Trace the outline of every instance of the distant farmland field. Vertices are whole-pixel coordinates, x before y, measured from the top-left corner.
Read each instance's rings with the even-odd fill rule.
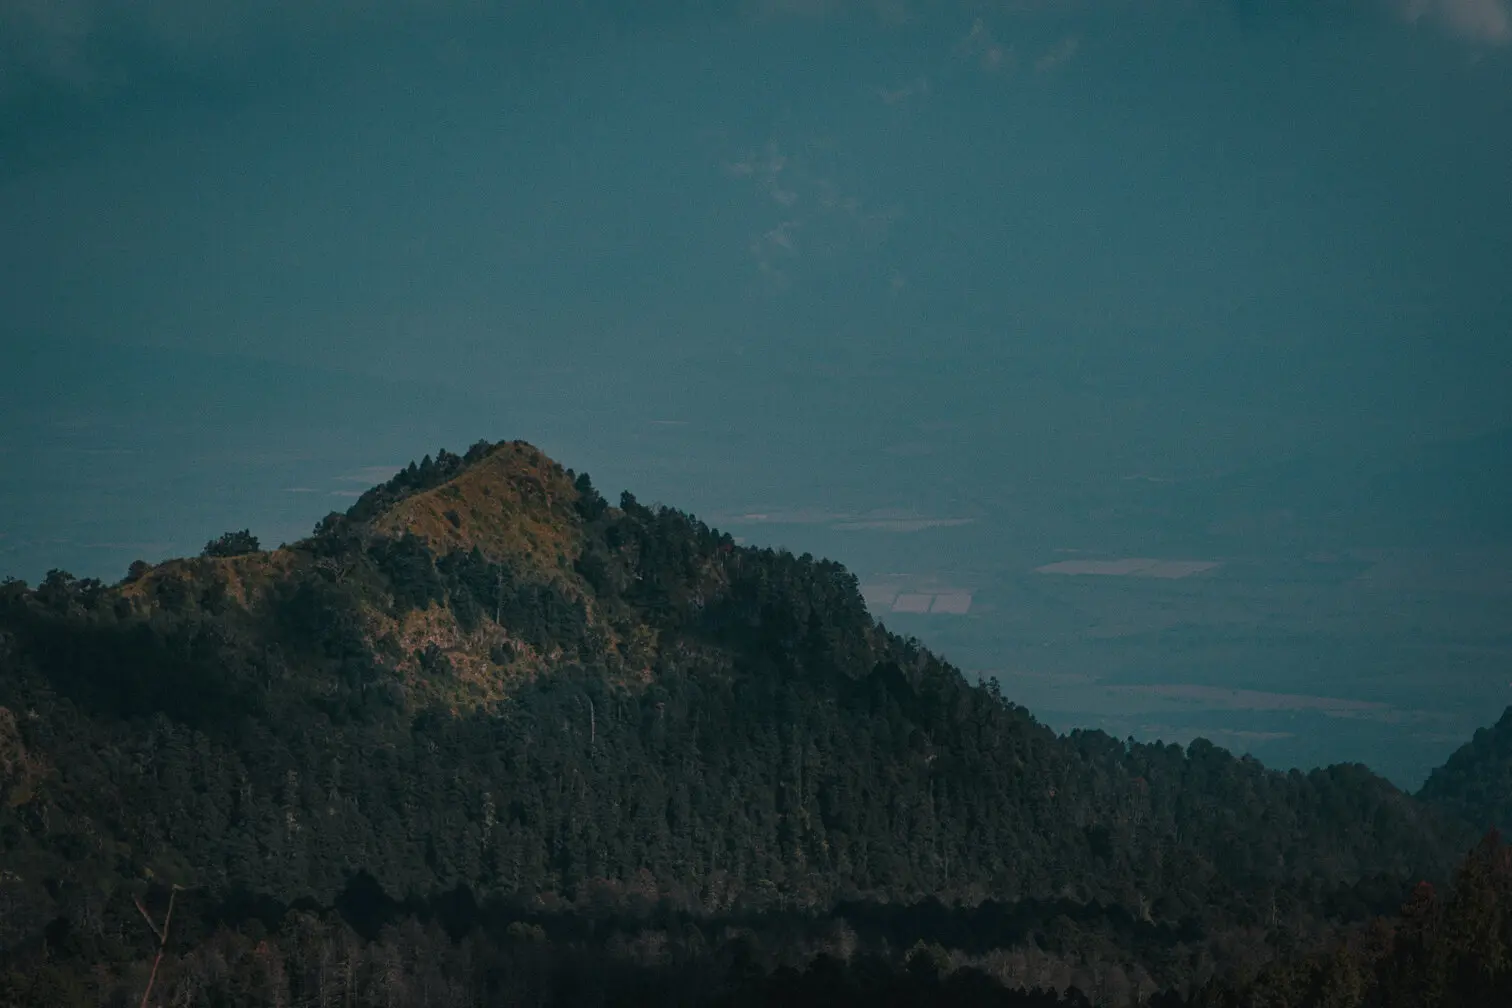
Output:
[[[1171,579],[1183,578],[1217,568],[1221,564],[1216,561],[1181,561],[1144,558],[1128,558],[1116,560],[1072,560],[1062,561],[1035,568],[1036,573],[1070,575],[1132,576]]]

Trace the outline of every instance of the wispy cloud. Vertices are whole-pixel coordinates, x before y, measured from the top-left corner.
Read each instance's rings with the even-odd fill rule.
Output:
[[[1067,36],[1036,60],[1034,66],[1036,71],[1042,73],[1050,71],[1072,60],[1078,52],[1081,43],[1077,36]]]
[[[787,266],[798,257],[799,251],[796,239],[796,232],[801,222],[794,220],[786,220],[754,239],[749,248],[759,270],[770,278],[779,281],[787,279]]]
[[[1455,36],[1477,44],[1504,45],[1512,42],[1512,0],[1365,0],[1381,11],[1398,11],[1411,22],[1425,20],[1435,22]],[[885,23],[900,23],[921,17],[927,6],[902,0],[752,0],[759,12],[769,16],[798,16],[811,19],[829,19],[849,14],[874,16]],[[1013,65],[1014,50],[996,37],[984,17],[977,17],[957,47],[957,54],[977,61],[986,72]],[[1062,13],[1094,10],[1101,7],[1145,5],[1115,4],[1113,0],[1003,0],[992,6],[997,20],[1030,17],[1054,11]],[[935,4],[931,9],[956,16],[967,10],[982,10],[990,5],[968,0],[958,4]],[[1171,7],[1189,0],[1165,0]],[[1064,62],[1069,55],[1052,64]],[[1264,8],[1264,0],[1256,5]]]
[[[928,77],[921,76],[908,83],[892,88],[883,88],[878,90],[878,95],[885,104],[895,106],[907,103],[912,99],[926,97],[930,94],[931,88]]]
[[[1512,42],[1512,10],[1506,0],[1397,0],[1403,14],[1411,23],[1427,19],[1438,22],[1453,34],[1477,43],[1503,45]]]
[[[796,221],[785,221],[776,228],[769,231],[764,235],[762,240],[773,247],[781,249],[791,254],[796,254],[796,249],[793,237],[793,233],[800,223]]]
[[[796,193],[783,187],[782,174],[789,160],[774,143],[769,143],[761,154],[748,155],[726,166],[726,170],[732,177],[753,180],[759,189],[779,204],[790,207],[796,200]]]
[[[414,18],[422,18],[429,27],[449,24],[460,37],[499,7],[525,9],[529,4],[494,5],[476,0],[0,0],[0,93],[29,80],[83,90],[104,90],[154,66],[232,66],[239,57],[274,46],[294,48],[351,41],[353,34],[376,29],[404,34]],[[1369,0],[1382,11],[1394,11],[1412,22],[1427,20],[1473,43],[1499,45],[1512,42],[1512,0]],[[745,9],[764,19],[794,17],[820,21],[854,14],[895,25],[939,14],[954,17],[981,4],[926,5],[908,0],[748,0]],[[989,73],[1013,65],[1014,53],[983,17],[976,17],[955,50]],[[993,17],[999,20],[1030,15],[1052,6],[1049,0],[999,4]],[[1112,0],[1083,0],[1066,8],[1089,8]]]
[[[963,58],[974,61],[985,72],[994,72],[1012,65],[1015,59],[1013,51],[998,40],[983,18],[976,18],[965,35],[956,46],[956,53]]]
[[[857,197],[842,190],[832,177],[812,171],[804,157],[790,155],[777,142],[770,142],[758,153],[748,154],[725,165],[726,174],[753,187],[771,215],[770,222],[750,240],[748,248],[760,273],[784,288],[797,261],[808,255],[835,255],[859,245],[875,245],[886,239],[889,229],[899,215],[896,210],[873,210]]]

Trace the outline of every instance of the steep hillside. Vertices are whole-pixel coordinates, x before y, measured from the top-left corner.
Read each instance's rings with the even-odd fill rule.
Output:
[[[19,963],[45,949],[108,985],[149,955],[133,898],[167,884],[187,887],[179,911],[190,945],[219,928],[276,927],[288,908],[329,909],[361,934],[397,911],[445,905],[462,934],[492,913],[675,914],[694,921],[781,914],[875,922],[876,942],[994,939],[1066,970],[1115,961],[1134,987],[1189,980],[1397,900],[1416,879],[1443,877],[1468,835],[1360,766],[1281,775],[1200,741],[1188,747],[1130,744],[1092,732],[1060,738],[995,692],[870,620],[853,576],[834,563],[738,545],[687,514],[642,506],[627,492],[613,508],[581,477],[521,443],[485,444],[413,465],[299,542],[275,551],[169,561],[111,587],[54,572],[35,590],[11,581],[0,592],[0,950]],[[878,908],[928,902],[979,914],[969,930],[950,915],[878,916]]]
[[[1421,799],[1444,810],[1448,814],[1482,828],[1512,829],[1512,707],[1508,707],[1496,725],[1476,731],[1472,739],[1450,756],[1444,765],[1433,772],[1418,794]]]

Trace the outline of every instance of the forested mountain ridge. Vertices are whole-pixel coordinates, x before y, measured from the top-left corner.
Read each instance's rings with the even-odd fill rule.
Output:
[[[1433,771],[1418,794],[1421,799],[1443,809],[1447,814],[1481,827],[1493,827],[1505,832],[1512,829],[1512,707],[1509,707],[1495,725],[1478,730],[1470,740],[1453,753],[1444,765]]]
[[[713,922],[789,913],[812,923],[842,912],[884,945],[944,939],[955,911],[889,918],[881,906],[976,907],[975,934],[999,933],[997,949],[1050,972],[1116,962],[1124,987],[1183,982],[1396,903],[1416,880],[1442,879],[1472,838],[1466,829],[1357,765],[1282,775],[1200,741],[1187,748],[1127,743],[1093,732],[1059,738],[1024,711],[868,617],[854,577],[837,564],[744,546],[677,510],[643,507],[627,492],[613,508],[581,477],[521,443],[482,444],[410,466],[293,545],[137,566],[115,587],[54,572],[34,589],[10,581],[0,591],[0,950],[14,963],[59,962],[118,983],[149,955],[132,899],[167,884],[188,887],[180,909],[184,947],[325,907],[361,934],[399,912],[446,905],[459,933],[502,915],[548,930],[552,914],[651,919]]]

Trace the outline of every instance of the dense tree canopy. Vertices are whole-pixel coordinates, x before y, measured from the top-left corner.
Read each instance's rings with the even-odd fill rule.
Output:
[[[611,508],[590,482],[520,444],[485,445],[414,464],[291,547],[256,555],[240,549],[160,565],[111,588],[54,572],[37,588],[0,586],[0,947],[16,977],[48,962],[47,999],[28,986],[19,1003],[77,1004],[138,982],[150,945],[133,900],[170,883],[187,887],[167,987],[308,990],[310,970],[346,970],[348,986],[413,972],[419,946],[456,968],[435,985],[473,984],[455,1003],[489,1003],[490,970],[522,969],[547,990],[589,958],[629,984],[683,983],[699,997],[867,998],[883,980],[923,1002],[956,983],[955,1003],[1078,1003],[1007,998],[1006,987],[1077,988],[1102,1001],[1205,980],[1398,904],[1416,881],[1443,882],[1468,833],[1358,765],[1280,774],[1199,740],[1185,749],[1081,733],[1059,738],[1014,704],[869,618],[854,577],[834,562],[743,546],[686,514],[623,497]]]
[[[247,529],[227,532],[206,544],[203,551],[203,556],[224,558],[259,552],[260,548],[259,540]]]
[[[1419,794],[1425,800],[1481,828],[1512,829],[1512,706],[1495,725],[1477,731],[1472,739],[1454,753],[1444,765],[1433,772]]]

